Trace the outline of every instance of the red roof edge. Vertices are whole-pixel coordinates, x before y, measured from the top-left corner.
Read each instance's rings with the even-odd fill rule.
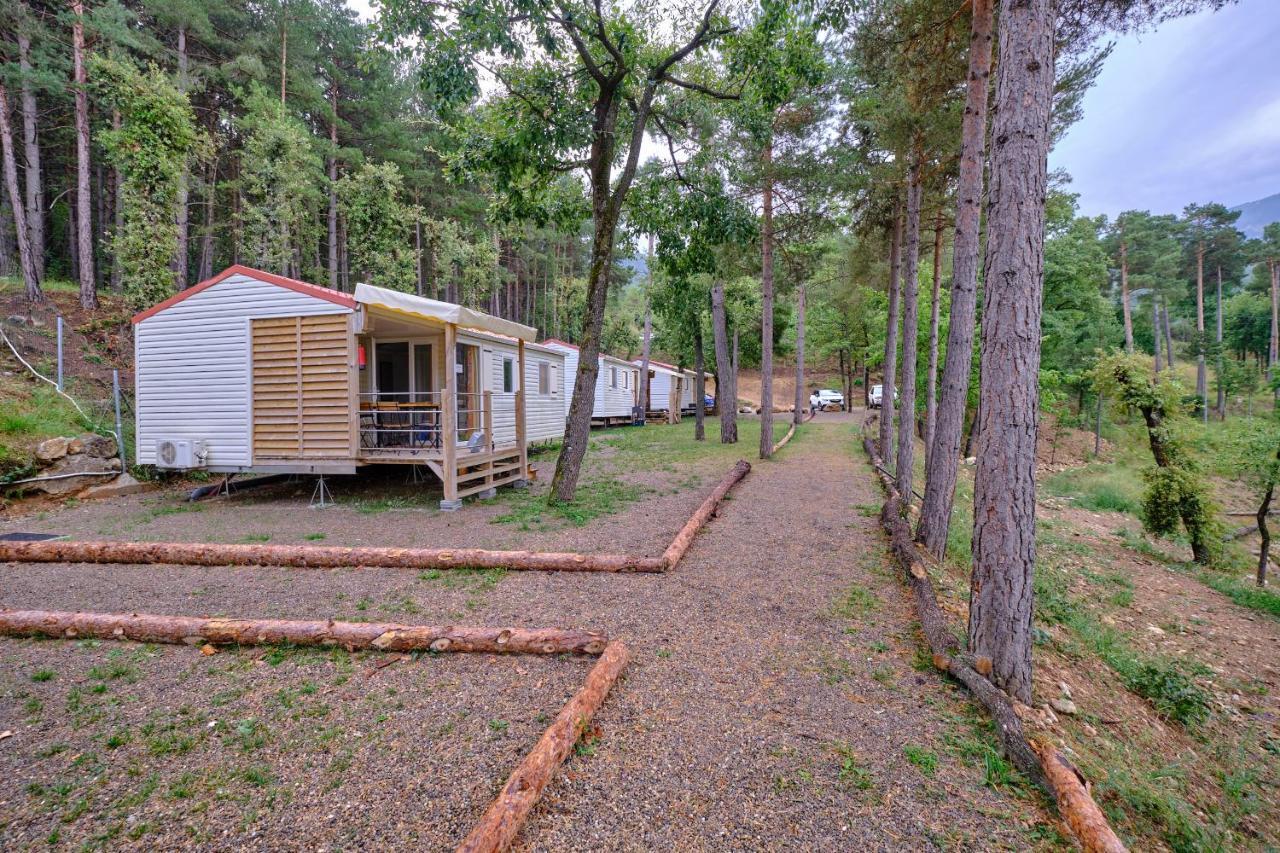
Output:
[[[570,348],[574,350],[580,350],[579,346],[554,338],[548,338],[541,342],[544,345],[549,345],[553,344]]]
[[[242,275],[353,309],[357,303],[351,296],[320,286],[270,273],[242,265],[236,264],[210,278],[180,292],[132,316],[132,323],[136,324],[192,296],[217,284],[234,275]]]

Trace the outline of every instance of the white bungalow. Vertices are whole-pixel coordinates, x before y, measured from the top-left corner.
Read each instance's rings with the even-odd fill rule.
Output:
[[[598,368],[595,389],[595,398],[592,415],[593,422],[603,424],[632,423],[633,409],[638,403],[639,370],[633,363],[602,353],[598,358]],[[548,339],[542,343],[543,346],[563,354],[565,360],[564,371],[564,413],[567,418],[577,374],[579,359],[579,348],[575,345],[555,339]]]
[[[563,434],[564,358],[559,351],[533,344],[536,329],[456,305],[362,284],[351,295],[241,266],[235,266],[135,316],[136,438],[137,463],[217,472],[352,473],[371,463],[425,464],[443,483],[442,509],[458,509],[461,498],[527,478],[527,445]]]
[[[687,395],[688,382],[683,372],[678,367],[650,358],[649,365],[649,374],[648,399],[645,406],[646,412],[664,417],[671,423],[677,422],[684,407],[684,399]],[[632,363],[639,369],[644,365],[641,359]]]

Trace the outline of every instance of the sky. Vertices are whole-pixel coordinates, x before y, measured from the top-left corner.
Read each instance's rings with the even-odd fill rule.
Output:
[[[1234,206],[1280,192],[1280,0],[1240,0],[1238,5],[1169,22],[1153,32],[1116,39],[1115,49],[1083,103],[1084,116],[1050,154],[1050,168],[1064,168],[1073,178],[1070,190],[1079,194],[1082,215],[1115,214],[1126,209],[1147,209],[1159,213],[1177,213],[1187,204],[1215,201]]]
[[[1085,95],[1083,116],[1051,152],[1049,166],[1072,175],[1071,191],[1080,194],[1080,214],[1113,216],[1126,209],[1146,209],[1158,213],[1179,213],[1186,204],[1216,201],[1232,206],[1280,193],[1280,0],[1240,0],[1237,4],[1166,23],[1154,32],[1120,37],[1093,88]],[[366,19],[372,16],[370,0],[346,0]]]

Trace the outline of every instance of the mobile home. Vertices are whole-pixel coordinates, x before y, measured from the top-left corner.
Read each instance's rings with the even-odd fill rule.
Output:
[[[593,421],[606,424],[631,423],[634,408],[638,403],[639,370],[634,364],[602,353],[598,358],[598,368],[595,386],[595,399],[592,414]],[[567,418],[579,364],[579,348],[575,345],[554,339],[547,339],[541,345],[564,355],[564,413]]]
[[[536,329],[456,305],[362,284],[351,295],[237,265],[135,316],[136,442],[138,463],[230,473],[249,471],[346,475],[373,463],[419,464],[431,469],[444,485],[442,508],[457,509],[462,498],[527,478],[527,444],[563,434],[564,358],[559,351],[532,344]]]
[[[684,374],[678,367],[650,359],[649,368],[648,400],[645,405],[646,412],[664,416],[673,423],[679,420],[679,416],[684,407],[688,383]],[[642,361],[638,360],[634,363],[639,368],[643,366]]]

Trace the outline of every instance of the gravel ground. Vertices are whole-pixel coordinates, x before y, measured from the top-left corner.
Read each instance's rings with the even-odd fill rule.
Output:
[[[597,717],[604,737],[573,756],[541,801],[521,838],[524,849],[1026,849],[1051,832],[1038,802],[1007,787],[984,787],[984,751],[992,741],[963,694],[917,660],[909,598],[887,568],[873,513],[880,497],[855,445],[856,415],[820,414],[773,462],[759,463],[698,539],[677,572],[665,576],[81,566],[6,566],[0,606],[400,620],[597,628],[629,642],[634,660]],[[442,848],[461,837],[495,787],[536,737],[538,711],[551,714],[584,675],[586,662],[438,657],[399,664],[358,682],[360,695],[335,704],[365,745],[337,793],[322,793],[329,750],[306,742],[271,755],[282,799],[258,806],[252,821],[214,797],[204,819],[203,846],[325,849],[349,843]],[[120,810],[95,798],[83,817],[40,816],[46,797],[26,787],[67,776],[78,752],[115,765],[107,778],[134,791],[157,770],[139,735],[122,748],[139,752],[131,762],[81,742],[45,760],[32,757],[47,743],[73,735],[27,731],[25,696],[93,681],[75,643],[5,641],[0,726],[24,735],[0,742],[0,812],[28,809],[5,830],[21,843],[59,827],[65,838],[89,839]],[[734,449],[708,444],[704,463],[670,470],[642,456],[610,460],[607,446],[593,466],[615,465],[652,491],[621,511],[578,527],[523,531],[512,525],[464,525],[495,508],[477,507],[447,518],[450,544],[491,544],[467,536],[549,547],[658,552],[734,455],[750,456],[755,444],[748,440]],[[236,661],[255,684],[241,718],[290,685],[334,679],[328,659],[257,666],[249,653],[201,658],[187,648],[153,650],[156,673],[135,685],[134,726],[148,715],[189,702],[195,719],[222,718],[203,670]],[[439,533],[437,514],[389,513],[371,516],[324,515],[326,544],[353,542],[358,534],[392,544],[423,541],[419,529]],[[161,812],[153,830],[179,841],[188,812],[155,793],[137,810]],[[409,721],[382,724],[364,701],[393,684]],[[176,763],[211,776],[228,771],[204,744]],[[87,507],[23,521],[70,532]],[[466,707],[469,736],[430,736]],[[40,725],[61,729],[64,698],[54,694]],[[51,682],[32,682],[30,673],[41,666],[59,672]],[[510,722],[502,737],[491,737],[490,718]]]

